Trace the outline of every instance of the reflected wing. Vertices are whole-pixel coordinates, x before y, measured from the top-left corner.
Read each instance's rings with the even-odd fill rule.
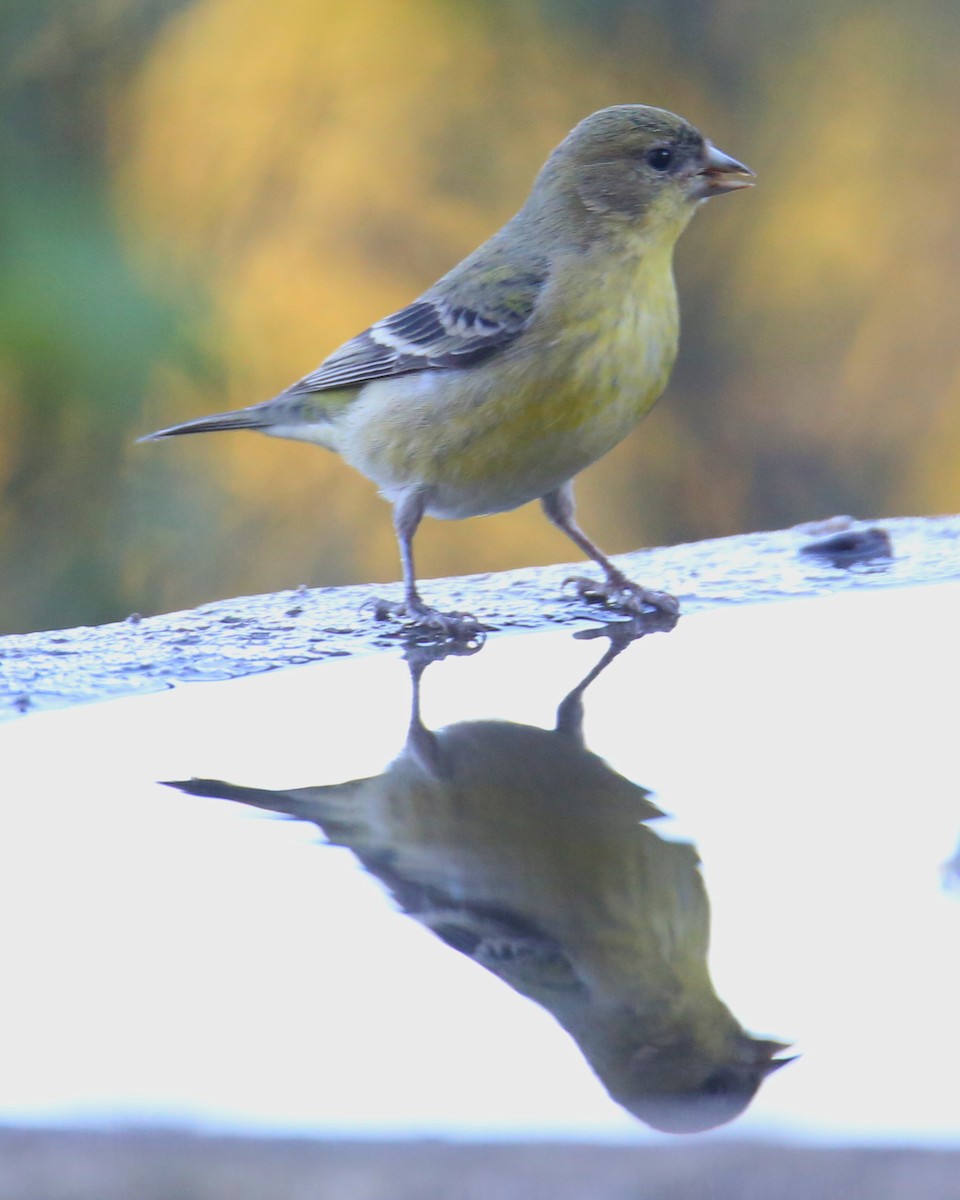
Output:
[[[458,303],[456,293],[439,297],[428,294],[376,324],[339,348],[315,370],[283,393],[289,397],[335,389],[358,386],[371,381],[430,369],[472,366],[515,340],[531,320],[545,277],[531,272],[494,280],[492,303]]]

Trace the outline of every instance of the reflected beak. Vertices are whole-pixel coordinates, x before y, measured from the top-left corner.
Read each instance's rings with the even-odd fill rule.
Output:
[[[766,1076],[799,1059],[800,1055],[794,1055],[784,1058],[774,1059],[762,1066],[763,1074]]]
[[[692,180],[689,193],[692,199],[704,199],[727,192],[753,186],[755,177],[754,172],[748,167],[724,153],[707,141],[705,145],[705,164]]]
[[[801,1055],[793,1055],[781,1058],[774,1058],[775,1055],[792,1048],[791,1043],[784,1043],[770,1040],[768,1041],[758,1041],[755,1045],[758,1063],[762,1064],[763,1075],[768,1075],[788,1064],[797,1060]]]

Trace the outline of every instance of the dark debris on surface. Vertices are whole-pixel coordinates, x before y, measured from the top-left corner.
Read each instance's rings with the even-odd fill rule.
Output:
[[[839,532],[803,545],[800,549],[801,554],[819,558],[833,567],[840,569],[848,569],[858,564],[869,563],[879,559],[890,560],[894,557],[892,541],[886,529],[876,526]]]

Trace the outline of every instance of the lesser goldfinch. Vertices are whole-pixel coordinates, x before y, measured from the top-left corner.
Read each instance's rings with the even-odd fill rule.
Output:
[[[221,797],[317,823],[331,843],[348,847],[368,871],[384,883],[402,909],[444,941],[550,1012],[574,1040],[614,1100],[655,1128],[676,1132],[702,1131],[730,1120],[745,1109],[765,1078],[792,1060],[777,1056],[788,1044],[748,1034],[716,993],[708,969],[710,908],[694,846],[661,838],[645,824],[660,815],[647,790],[619,774],[586,747],[583,738],[583,692],[623,647],[615,641],[599,663],[559,704],[555,730],[496,720],[463,722],[435,732],[423,724],[418,704],[420,664],[415,662],[412,712],[406,748],[381,776],[279,792],[201,778],[169,784],[191,794]]]
[[[622,440],[653,405],[665,387],[677,351],[678,311],[671,263],[673,246],[701,201],[752,184],[751,170],[717,149],[684,119],[659,108],[622,104],[595,112],[577,125],[549,156],[520,212],[414,302],[345,343],[310,373],[269,401],[161,429],[143,440],[210,431],[245,429],[326,446],[373,481],[392,504],[405,588],[403,603],[386,608],[414,624],[450,633],[458,622],[425,605],[417,589],[411,541],[423,515],[457,519],[506,511],[538,498],[548,518],[604,570],[603,585],[580,579],[581,591],[627,611],[679,611],[675,597],[634,584],[588,539],[575,521],[572,478]]]

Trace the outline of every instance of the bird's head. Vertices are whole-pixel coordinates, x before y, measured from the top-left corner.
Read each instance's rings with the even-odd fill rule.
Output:
[[[587,222],[631,224],[656,218],[676,224],[678,234],[702,200],[753,185],[753,171],[719,150],[686,120],[665,110],[641,105],[620,105],[597,111],[579,123],[551,154],[536,183],[530,200],[549,206],[558,201],[570,212],[569,205],[580,207]]]

